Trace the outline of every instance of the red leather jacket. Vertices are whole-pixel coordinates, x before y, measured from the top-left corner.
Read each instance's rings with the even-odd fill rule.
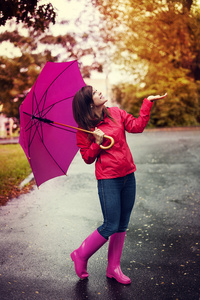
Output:
[[[142,106],[140,110],[139,118],[135,118],[130,114],[116,107],[108,108],[111,116],[115,121],[114,123],[110,118],[106,117],[96,126],[102,130],[105,134],[113,137],[115,142],[112,148],[106,150],[102,150],[93,137],[89,137],[87,133],[80,131],[77,132],[77,144],[80,149],[82,157],[87,164],[92,164],[96,159],[95,169],[95,173],[97,180],[102,179],[107,179],[121,177],[125,176],[131,173],[136,171],[136,167],[133,160],[131,152],[128,145],[126,141],[125,131],[133,133],[142,133],[149,120],[151,108],[153,103],[144,98]]]

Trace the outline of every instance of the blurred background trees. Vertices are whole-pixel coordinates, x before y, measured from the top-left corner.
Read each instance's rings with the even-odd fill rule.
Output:
[[[96,53],[92,46],[88,41],[90,36],[85,32],[75,33],[68,29],[68,24],[71,16],[66,12],[66,20],[60,24],[60,30],[62,33],[57,32],[57,35],[53,34],[49,28],[50,24],[55,24],[56,20],[56,10],[51,3],[43,5],[39,5],[40,1],[38,0],[31,1],[27,0],[20,1],[16,0],[0,0],[0,28],[9,23],[8,30],[0,32],[0,44],[7,42],[13,46],[13,56],[10,57],[6,54],[0,57],[0,100],[1,112],[5,115],[19,120],[19,107],[29,91],[47,61],[64,61],[76,59],[79,61],[82,74],[85,77],[90,77],[91,70],[96,70],[102,72],[102,66],[95,58],[92,63],[88,65],[81,63],[80,59],[85,56],[90,55],[96,58]],[[15,50],[18,50],[17,55],[14,55]],[[61,56],[64,52],[64,58]]]
[[[9,19],[18,24],[12,31],[0,31],[0,43],[9,42],[20,51],[19,55],[10,58],[6,55],[0,56],[0,104],[3,104],[3,112],[8,116],[19,118],[18,108],[40,72],[46,61],[57,61],[78,59],[83,77],[90,77],[91,70],[105,71],[109,64],[118,64],[125,71],[127,80],[123,80],[113,88],[113,96],[120,106],[135,116],[138,114],[142,99],[151,94],[160,94],[168,92],[168,99],[154,104],[151,117],[150,126],[191,126],[200,124],[200,7],[195,0],[138,0],[134,1],[128,0],[94,0],[86,1],[86,5],[80,16],[75,22],[75,26],[78,24],[84,28],[84,18],[90,2],[98,13],[98,18],[91,13],[90,18],[91,25],[89,29],[73,32],[67,28],[71,15],[66,13],[66,20],[61,22],[62,29],[54,35],[49,28],[50,24],[58,23],[55,10],[52,4],[39,5],[41,1],[10,1],[0,0],[0,29]],[[93,57],[89,65],[81,59],[88,56]],[[26,29],[26,35],[22,34],[19,26],[21,23]],[[65,58],[54,51],[59,48],[65,53]]]
[[[47,59],[53,60],[50,53],[38,54],[31,54],[37,47],[38,37],[49,27],[50,23],[55,24],[56,13],[51,3],[43,5],[38,5],[38,0],[31,1],[25,0],[20,1],[16,0],[9,1],[5,0],[0,0],[0,23],[1,29],[8,21],[13,20],[13,23],[22,24],[28,28],[28,35],[24,36],[20,34],[18,30],[15,26],[13,31],[6,31],[0,34],[0,43],[6,42],[10,42],[14,47],[19,49],[20,55],[10,58],[6,55],[0,57],[0,104],[3,108],[2,111],[7,117],[11,117],[19,119],[19,107],[38,75],[41,67]]]
[[[100,0],[93,0],[93,5],[98,8],[102,16],[101,31],[101,35],[106,43],[110,43],[115,45],[115,52],[113,56],[114,62],[122,65],[132,79],[132,82],[122,83],[114,88],[115,97],[119,104],[133,115],[137,115],[139,107],[143,98],[151,94],[161,94],[168,91],[168,100],[158,102],[154,105],[151,118],[151,126],[185,126],[196,125],[200,123],[200,7],[195,0],[141,0],[132,1],[130,0],[112,0],[108,1]]]

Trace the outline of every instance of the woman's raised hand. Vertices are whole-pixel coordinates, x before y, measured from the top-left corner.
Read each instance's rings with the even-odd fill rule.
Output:
[[[95,138],[96,143],[100,145],[101,145],[101,144],[103,141],[104,136],[104,132],[97,128],[96,127],[93,133],[93,134]]]
[[[154,96],[152,95],[147,97],[147,100],[151,101],[151,102],[161,99],[165,98],[167,95],[167,93],[163,94],[165,95],[158,95]]]

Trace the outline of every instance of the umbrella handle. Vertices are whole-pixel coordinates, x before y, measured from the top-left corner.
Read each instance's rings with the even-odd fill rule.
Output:
[[[100,148],[104,150],[110,149],[114,144],[114,139],[112,137],[105,135],[104,134],[104,138],[108,139],[112,142],[107,146],[100,145]]]

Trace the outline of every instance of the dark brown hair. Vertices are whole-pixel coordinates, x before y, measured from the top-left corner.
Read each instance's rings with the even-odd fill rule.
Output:
[[[93,90],[92,86],[84,86],[76,93],[73,99],[72,105],[73,111],[73,115],[75,120],[80,127],[87,130],[90,130],[96,126],[102,119],[95,114],[94,110],[91,106],[95,105],[94,104],[93,99]],[[110,114],[106,106],[103,110],[104,117],[105,116],[107,116],[114,121],[110,115]]]

